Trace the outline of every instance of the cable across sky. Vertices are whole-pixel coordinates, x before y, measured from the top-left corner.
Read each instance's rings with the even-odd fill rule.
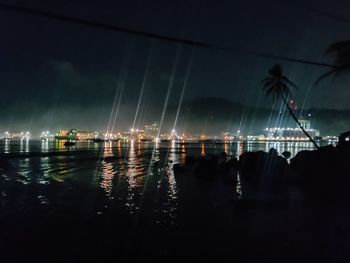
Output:
[[[103,22],[88,20],[65,15],[52,12],[14,5],[4,3],[0,3],[0,9],[24,13],[72,23],[90,27],[93,27],[118,32],[125,33],[147,38],[176,43],[180,43],[189,46],[194,46],[196,47],[217,50],[229,53],[236,53],[249,55],[258,57],[267,58],[296,63],[324,67],[333,68],[335,65],[310,60],[295,58],[256,51],[248,49],[236,47],[219,46],[214,44],[190,40],[166,35],[158,34],[140,30],[108,24]]]

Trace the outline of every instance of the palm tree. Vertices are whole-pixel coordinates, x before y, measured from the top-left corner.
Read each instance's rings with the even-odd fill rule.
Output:
[[[350,71],[350,41],[339,41],[330,45],[327,49],[325,53],[326,54],[331,54],[334,56],[333,67],[327,72],[319,77],[315,83],[316,86],[321,80],[322,80],[333,75],[335,77],[347,71]]]
[[[306,136],[307,136],[317,149],[319,148],[318,146],[311,136],[307,133],[290,107],[287,100],[291,93],[290,87],[297,89],[296,85],[285,76],[283,74],[282,68],[280,64],[276,64],[268,71],[270,75],[262,80],[263,89],[267,96],[272,96],[273,102],[277,101],[281,98],[283,101],[290,114],[295,121]]]

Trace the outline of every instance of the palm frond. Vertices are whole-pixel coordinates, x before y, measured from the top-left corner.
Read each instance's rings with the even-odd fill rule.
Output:
[[[270,94],[275,92],[275,91],[274,87],[270,87],[266,92],[266,95],[270,95]]]
[[[335,53],[340,54],[345,52],[349,52],[350,50],[350,41],[346,40],[348,41],[339,41],[332,44],[326,49],[325,54]]]
[[[321,81],[322,80],[334,74],[338,75],[341,73],[337,73],[339,70],[335,68],[334,68],[329,71],[320,76],[315,82],[314,84],[315,86],[319,84]]]
[[[271,86],[274,86],[274,82],[277,80],[274,79],[270,80],[271,81],[265,83],[263,86],[263,90],[265,90]]]
[[[290,80],[285,76],[283,74],[282,68],[279,64],[275,64],[268,72],[269,74],[270,75],[262,80],[263,86],[263,90],[265,91],[265,95],[267,96],[271,96],[273,101],[274,102],[275,102],[281,98],[287,98],[291,96],[291,92],[290,87],[297,89],[297,86]]]
[[[332,44],[326,49],[325,54],[332,54],[334,59],[334,64],[333,68],[329,71],[320,76],[315,82],[314,85],[318,85],[320,82],[322,80],[333,75],[335,77],[350,69],[350,41],[339,41]]]
[[[275,79],[273,77],[269,76],[267,77],[265,77],[265,78],[261,80],[261,84],[262,83]]]
[[[282,78],[287,84],[296,89],[297,89],[299,88],[295,85],[297,84],[295,84],[285,76],[282,76]]]

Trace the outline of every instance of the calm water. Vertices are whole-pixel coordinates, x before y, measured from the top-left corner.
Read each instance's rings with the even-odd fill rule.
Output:
[[[80,255],[80,251],[94,251],[94,255],[111,252],[105,251],[96,252],[104,247],[110,249],[113,243],[118,247],[118,251],[124,255],[136,254],[143,255],[155,250],[166,255],[171,251],[169,240],[182,240],[180,225],[186,225],[192,221],[183,216],[192,213],[193,209],[186,210],[179,195],[182,191],[177,184],[174,176],[173,165],[184,162],[186,156],[191,155],[199,156],[208,153],[220,153],[224,151],[232,156],[237,156],[245,151],[264,150],[274,147],[280,152],[288,150],[294,155],[299,150],[313,148],[309,143],[280,143],[258,144],[250,143],[214,144],[140,143],[123,143],[119,142],[97,143],[78,143],[72,147],[65,147],[62,142],[43,142],[39,141],[7,142],[1,141],[0,148],[1,155],[0,170],[0,227],[2,235],[0,239],[7,251],[19,249],[30,255],[37,249],[51,251],[53,245],[68,254]],[[203,215],[198,219],[193,211],[193,221],[209,219],[212,210],[208,209],[208,214]],[[222,215],[222,222],[229,219],[226,215]],[[63,262],[70,258],[61,255]],[[225,205],[230,206],[229,197]],[[219,215],[223,210],[216,210]],[[154,241],[158,244],[151,247]],[[212,231],[219,231],[215,227]],[[218,205],[214,204],[214,210]],[[216,234],[210,234],[211,238]]]
[[[48,206],[57,202],[57,198],[69,198],[64,191],[74,192],[75,187],[89,187],[89,196],[99,194],[99,203],[96,209],[96,214],[102,214],[112,205],[116,205],[125,212],[131,214],[136,213],[145,205],[143,200],[150,195],[153,203],[154,211],[158,212],[172,223],[176,217],[177,197],[177,187],[173,171],[173,165],[177,163],[183,163],[187,155],[199,156],[208,153],[218,153],[225,152],[231,156],[238,156],[245,151],[268,150],[272,147],[276,148],[280,153],[286,150],[290,151],[293,157],[298,151],[305,149],[312,149],[312,145],[308,143],[273,143],[259,144],[250,142],[244,143],[210,144],[198,143],[184,144],[171,142],[167,143],[136,143],[108,142],[104,143],[82,142],[70,147],[63,146],[63,142],[33,141],[1,141],[0,148],[1,156],[10,166],[1,170],[1,184],[2,206],[6,205],[12,198],[17,199],[8,193],[11,189],[7,189],[6,185],[15,182],[21,184],[20,188],[28,188],[37,187],[36,196],[26,196],[26,192],[17,194],[24,197],[26,201],[37,202],[41,205]],[[51,184],[56,185],[62,192],[52,193]]]

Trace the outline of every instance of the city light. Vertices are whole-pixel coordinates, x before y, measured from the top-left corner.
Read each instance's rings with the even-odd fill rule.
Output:
[[[308,141],[309,139],[299,127],[265,127],[260,134],[252,134],[246,135],[239,129],[234,132],[225,131],[221,136],[203,134],[187,134],[183,131],[179,132],[175,129],[171,129],[170,132],[159,132],[159,124],[157,122],[149,124],[145,124],[144,129],[136,128],[131,128],[125,131],[121,130],[117,131],[108,131],[106,132],[74,129],[66,130],[61,128],[54,136],[50,131],[45,130],[40,133],[39,139],[44,140],[86,141],[92,141],[96,142],[105,141],[118,141],[133,142],[135,141],[139,143],[146,142],[173,142],[189,142],[212,141],[234,142],[243,141],[253,141],[260,142],[273,141],[277,142],[282,141],[288,142],[295,141]],[[311,127],[310,121],[302,119],[302,122],[305,128],[312,138],[317,138],[318,142],[322,140],[331,143],[335,143],[339,140],[337,136],[328,136],[320,137],[320,131]],[[6,131],[1,135],[0,133],[0,138],[6,140],[24,140],[24,139],[28,140],[33,137],[29,131],[14,132]],[[344,140],[349,141],[349,137]]]

